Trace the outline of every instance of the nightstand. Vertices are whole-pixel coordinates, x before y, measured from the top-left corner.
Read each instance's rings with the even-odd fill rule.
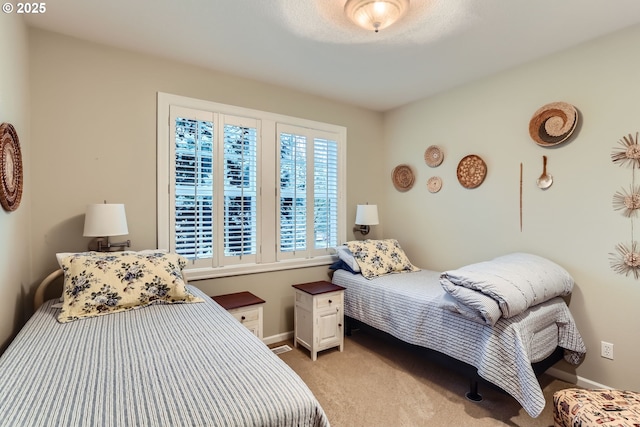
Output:
[[[255,335],[262,340],[263,336],[263,308],[265,301],[249,292],[245,291],[241,292],[211,297],[215,301],[229,312]]]
[[[344,287],[325,281],[318,281],[309,283],[292,285],[295,289],[294,324],[294,347],[300,344],[310,351],[312,360],[316,361],[318,351],[336,347],[343,352],[344,344],[343,323]]]

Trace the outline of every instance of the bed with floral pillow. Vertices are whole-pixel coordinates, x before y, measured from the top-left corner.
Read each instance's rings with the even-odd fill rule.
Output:
[[[64,277],[62,303],[56,298],[43,303],[0,358],[0,426],[240,426],[329,426],[322,408],[303,380],[261,341],[224,309],[199,289],[185,282],[182,272],[186,260],[179,255],[160,251],[66,254],[59,259]]]
[[[532,417],[537,417],[545,406],[545,398],[536,375],[563,356],[570,364],[578,364],[586,352],[586,348],[572,316],[562,296],[570,292],[572,280],[564,269],[547,259],[529,254],[512,254],[486,263],[444,272],[415,267],[395,239],[348,242],[337,250],[338,257],[345,265],[356,264],[360,271],[336,267],[331,282],[344,287],[344,311],[348,325],[355,321],[390,335],[400,340],[444,354],[449,365],[472,377],[471,397],[477,398],[477,377],[495,384],[514,397]],[[519,295],[505,303],[502,298],[512,293]],[[504,292],[506,286],[511,286],[515,292]],[[456,299],[456,293],[462,293],[466,298]],[[455,282],[456,286],[446,285],[442,282]],[[451,294],[445,288],[456,288]],[[525,286],[535,287],[524,292]]]

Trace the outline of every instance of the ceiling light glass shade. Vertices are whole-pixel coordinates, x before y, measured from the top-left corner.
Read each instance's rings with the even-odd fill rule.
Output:
[[[347,0],[344,7],[346,15],[357,25],[365,29],[377,32],[382,29],[387,28],[401,18],[406,12],[409,6],[409,0]]]
[[[102,237],[128,235],[128,229],[124,204],[108,204],[96,204],[88,205],[86,211],[83,235],[87,237]]]

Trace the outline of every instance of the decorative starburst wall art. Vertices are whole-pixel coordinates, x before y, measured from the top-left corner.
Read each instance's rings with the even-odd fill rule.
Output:
[[[630,186],[628,193],[624,188],[614,194],[613,199],[613,206],[615,210],[622,211],[621,213],[626,217],[637,216],[638,210],[640,207],[640,186]]]
[[[611,265],[615,273],[627,275],[632,274],[636,280],[640,277],[640,255],[638,252],[637,242],[633,240],[630,246],[626,246],[621,243],[616,246],[617,254],[610,254],[613,256]]]
[[[632,274],[636,280],[640,277],[640,254],[638,246],[638,242],[634,240],[634,220],[640,208],[640,186],[635,185],[635,169],[640,166],[640,145],[638,145],[638,131],[634,137],[631,133],[618,141],[620,146],[614,149],[611,155],[612,162],[624,166],[632,166],[632,181],[628,192],[624,189],[615,193],[613,197],[613,206],[614,210],[621,211],[622,215],[630,219],[631,239],[631,243],[627,245],[621,243],[616,246],[616,252],[611,254],[611,267],[616,273],[628,276]]]
[[[621,165],[627,165],[631,164],[633,167],[640,166],[640,147],[638,144],[638,131],[635,136],[635,140],[631,134],[622,138],[618,143],[621,147],[614,150],[611,155],[612,161]]]

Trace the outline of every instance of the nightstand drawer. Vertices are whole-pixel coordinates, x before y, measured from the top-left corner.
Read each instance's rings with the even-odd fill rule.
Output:
[[[243,308],[239,309],[228,310],[236,319],[243,323],[254,321],[257,321],[259,318],[260,310],[257,308],[252,308],[248,309]]]
[[[342,300],[342,291],[336,292],[324,294],[316,296],[316,307],[320,309],[323,308],[334,306],[341,304]]]

